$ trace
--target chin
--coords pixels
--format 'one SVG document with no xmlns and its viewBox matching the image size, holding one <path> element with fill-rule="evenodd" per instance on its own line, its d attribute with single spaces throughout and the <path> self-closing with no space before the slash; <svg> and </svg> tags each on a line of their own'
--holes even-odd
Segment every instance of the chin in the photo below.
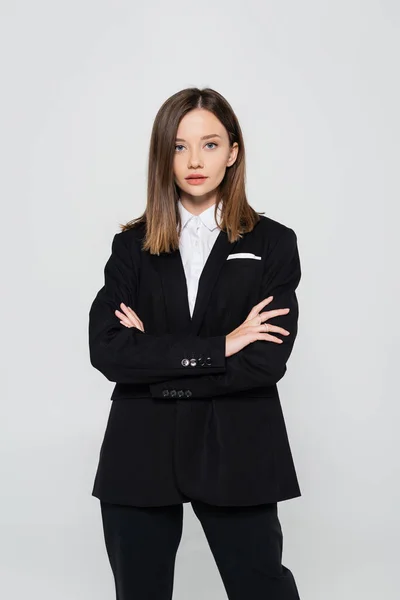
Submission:
<svg viewBox="0 0 400 600">
<path fill-rule="evenodd" d="M 187 184 L 182 188 L 185 193 L 186 193 L 193 196 L 202 196 L 206 194 L 214 191 L 213 187 L 209 185 L 200 185 L 196 186 L 194 185 L 192 186 Z"/>
</svg>

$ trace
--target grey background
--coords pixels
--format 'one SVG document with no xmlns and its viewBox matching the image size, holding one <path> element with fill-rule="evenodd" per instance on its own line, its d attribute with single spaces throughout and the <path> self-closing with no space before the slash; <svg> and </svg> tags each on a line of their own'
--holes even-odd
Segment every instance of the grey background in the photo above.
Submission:
<svg viewBox="0 0 400 600">
<path fill-rule="evenodd" d="M 399 292 L 398 267 L 399 59 L 399 5 L 395 2 L 320 1 L 163 3 L 74 1 L 1 2 L 1 155 L 2 327 L 1 428 L 0 595 L 10 600 L 32 597 L 62 600 L 114 599 L 114 586 L 104 546 L 99 506 L 91 491 L 113 385 L 90 366 L 87 343 L 88 307 L 103 282 L 103 271 L 118 224 L 139 215 L 145 206 L 146 163 L 151 126 L 158 108 L 167 97 L 186 86 L 211 86 L 225 95 L 239 117 L 248 150 L 248 199 L 253 207 L 292 227 L 297 232 L 303 270 L 299 291 L 300 313 L 299 334 L 286 376 L 278 386 L 303 496 L 278 505 L 284 536 L 284 564 L 294 572 L 302 600 L 398 599 L 399 479 L 398 454 Z M 176 562 L 174 600 L 222 600 L 226 595 L 204 535 L 190 505 L 185 505 L 184 531 Z"/>
</svg>

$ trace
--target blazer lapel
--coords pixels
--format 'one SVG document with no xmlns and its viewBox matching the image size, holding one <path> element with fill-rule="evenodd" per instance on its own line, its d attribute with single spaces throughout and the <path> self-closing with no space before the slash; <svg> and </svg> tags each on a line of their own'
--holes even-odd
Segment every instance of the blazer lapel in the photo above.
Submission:
<svg viewBox="0 0 400 600">
<path fill-rule="evenodd" d="M 221 230 L 210 252 L 200 277 L 195 305 L 192 318 L 189 309 L 187 283 L 181 255 L 179 249 L 171 253 L 163 253 L 159 255 L 150 255 L 155 267 L 158 271 L 161 279 L 168 321 L 171 330 L 183 333 L 190 333 L 197 336 L 201 326 L 211 293 L 217 281 L 219 273 L 228 255 L 238 242 L 229 243 L 227 232 Z"/>
<path fill-rule="evenodd" d="M 226 232 L 221 230 L 213 246 L 205 264 L 199 280 L 199 284 L 193 314 L 191 321 L 191 333 L 196 336 L 200 329 L 207 307 L 210 296 L 217 281 L 219 273 L 229 254 L 238 242 L 230 243 Z"/>
</svg>

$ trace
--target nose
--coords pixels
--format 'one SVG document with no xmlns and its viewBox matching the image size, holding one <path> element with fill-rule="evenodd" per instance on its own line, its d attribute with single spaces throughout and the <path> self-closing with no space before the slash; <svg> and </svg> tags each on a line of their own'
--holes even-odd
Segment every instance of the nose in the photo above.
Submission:
<svg viewBox="0 0 400 600">
<path fill-rule="evenodd" d="M 192 167 L 196 168 L 201 167 L 203 166 L 200 158 L 197 154 L 192 152 L 189 156 L 188 164 L 188 168 Z"/>
</svg>

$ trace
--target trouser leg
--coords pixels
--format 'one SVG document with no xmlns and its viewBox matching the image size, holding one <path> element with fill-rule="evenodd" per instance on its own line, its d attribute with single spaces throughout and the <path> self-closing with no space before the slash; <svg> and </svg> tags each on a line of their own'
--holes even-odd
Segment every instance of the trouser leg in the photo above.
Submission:
<svg viewBox="0 0 400 600">
<path fill-rule="evenodd" d="M 172 596 L 176 553 L 182 536 L 183 516 L 183 504 L 160 507 L 138 507 L 101 502 L 101 511 L 106 548 L 114 577 L 117 600 L 171 600 Z"/>
<path fill-rule="evenodd" d="M 221 507 L 209 505 L 198 501 L 191 501 L 194 511 L 201 523 L 227 593 L 229 600 L 300 600 L 299 595 L 293 575 L 289 569 L 281 563 L 283 547 L 283 537 L 276 503 L 245 507 Z"/>
</svg>

